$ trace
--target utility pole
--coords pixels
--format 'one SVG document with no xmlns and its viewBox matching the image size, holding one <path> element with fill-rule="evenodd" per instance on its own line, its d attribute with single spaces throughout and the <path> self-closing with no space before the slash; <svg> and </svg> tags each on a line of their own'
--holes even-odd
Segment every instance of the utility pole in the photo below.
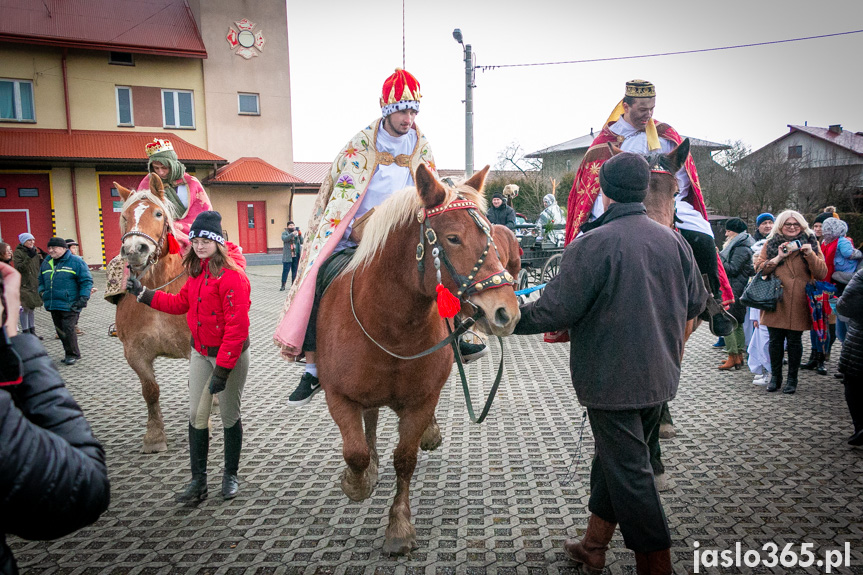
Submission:
<svg viewBox="0 0 863 575">
<path fill-rule="evenodd" d="M 472 176 L 474 172 L 473 149 L 473 100 L 472 93 L 474 78 L 474 71 L 472 50 L 470 44 L 464 45 L 461 30 L 457 28 L 453 31 L 453 37 L 459 44 L 463 46 L 465 67 L 465 169 L 466 177 Z"/>
</svg>

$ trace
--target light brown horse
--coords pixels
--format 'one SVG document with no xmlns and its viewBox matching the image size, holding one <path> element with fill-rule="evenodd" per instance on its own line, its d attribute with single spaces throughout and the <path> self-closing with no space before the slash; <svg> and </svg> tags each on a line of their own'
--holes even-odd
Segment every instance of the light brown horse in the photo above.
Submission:
<svg viewBox="0 0 863 575">
<path fill-rule="evenodd" d="M 398 192 L 375 209 L 364 230 L 362 243 L 348 268 L 333 282 L 321 301 L 318 320 L 317 353 L 318 370 L 330 413 L 341 431 L 346 466 L 340 484 L 347 497 L 358 502 L 370 497 L 379 476 L 376 431 L 380 407 L 391 407 L 399 417 L 399 441 L 393 457 L 397 477 L 395 498 L 390 510 L 383 551 L 392 554 L 407 554 L 416 546 L 416 533 L 411 521 L 409 490 L 421 440 L 425 449 L 437 448 L 441 437 L 433 418 L 441 390 L 452 369 L 453 353 L 449 346 L 418 359 L 400 360 L 382 349 L 407 357 L 430 348 L 447 336 L 447 329 L 436 305 L 437 278 L 434 255 L 440 257 L 440 281 L 453 295 L 463 290 L 464 305 L 484 312 L 477 325 L 492 335 L 509 335 L 520 317 L 514 290 L 493 245 L 481 191 L 489 166 L 455 189 L 440 184 L 422 164 L 415 174 L 416 187 Z M 492 287 L 464 289 L 480 280 Z M 463 281 L 455 281 L 451 270 L 465 277 Z"/>
<path fill-rule="evenodd" d="M 159 398 L 160 389 L 155 377 L 153 364 L 156 357 L 182 358 L 190 359 L 190 333 L 185 316 L 161 313 L 137 302 L 133 295 L 125 294 L 118 302 L 115 319 L 118 339 L 123 343 L 126 360 L 139 377 L 148 410 L 147 430 L 143 438 L 143 453 L 152 453 L 168 450 Z M 151 289 L 160 289 L 168 293 L 178 293 L 186 281 L 181 255 L 168 253 L 168 234 L 172 232 L 172 215 L 166 204 L 162 182 L 156 174 L 150 174 L 150 190 L 131 191 L 113 182 L 124 202 L 119 224 L 123 235 L 121 256 L 145 286 Z"/>
</svg>

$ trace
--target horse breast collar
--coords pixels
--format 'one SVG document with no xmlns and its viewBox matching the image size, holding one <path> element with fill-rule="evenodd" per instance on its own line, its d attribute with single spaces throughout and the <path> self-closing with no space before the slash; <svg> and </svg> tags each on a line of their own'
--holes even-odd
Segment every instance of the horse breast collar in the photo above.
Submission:
<svg viewBox="0 0 863 575">
<path fill-rule="evenodd" d="M 515 285 L 515 280 L 507 270 L 503 269 L 481 280 L 475 280 L 475 276 L 483 264 L 490 247 L 494 246 L 497 253 L 497 248 L 492 237 L 489 225 L 478 213 L 476 204 L 459 195 L 457 199 L 445 205 L 440 205 L 430 209 L 420 208 L 417 213 L 417 219 L 420 224 L 420 236 L 416 254 L 418 270 L 421 277 L 424 272 L 424 259 L 425 251 L 424 242 L 428 242 L 433 255 L 437 282 L 441 284 L 441 276 L 440 265 L 442 260 L 453 279 L 459 287 L 456 295 L 460 300 L 464 300 L 471 295 L 487 289 L 491 289 L 508 285 Z M 470 272 L 467 276 L 460 274 L 451 263 L 442 245 L 438 243 L 437 235 L 428 220 L 433 217 L 450 211 L 467 209 L 475 223 L 485 234 L 487 238 L 487 245 Z"/>
</svg>

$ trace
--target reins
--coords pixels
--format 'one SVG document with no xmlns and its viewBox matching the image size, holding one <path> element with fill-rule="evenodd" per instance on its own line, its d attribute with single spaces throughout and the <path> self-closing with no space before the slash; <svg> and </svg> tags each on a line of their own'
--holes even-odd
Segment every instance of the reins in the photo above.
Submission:
<svg viewBox="0 0 863 575">
<path fill-rule="evenodd" d="M 447 269 L 450 275 L 459 287 L 458 299 L 477 308 L 477 313 L 462 322 L 453 330 L 447 318 L 445 321 L 449 335 L 433 346 L 414 355 L 404 356 L 392 352 L 377 341 L 369 334 L 356 314 L 353 293 L 353 288 L 356 269 L 351 276 L 349 294 L 351 309 L 353 317 L 366 337 L 380 349 L 392 357 L 403 360 L 412 360 L 427 356 L 450 344 L 452 348 L 462 384 L 469 416 L 473 423 L 482 423 L 488 414 L 503 375 L 504 355 L 503 339 L 497 336 L 501 349 L 501 355 L 498 370 L 482 412 L 477 417 L 473 408 L 468 384 L 458 343 L 458 338 L 470 329 L 483 314 L 482 310 L 466 299 L 472 294 L 506 285 L 514 285 L 515 281 L 511 274 L 504 269 L 486 278 L 475 280 L 476 274 L 484 262 L 490 248 L 497 250 L 489 227 L 478 214 L 474 203 L 461 197 L 447 205 L 429 209 L 421 208 L 417 214 L 417 218 L 420 224 L 420 238 L 416 255 L 418 271 L 422 280 L 424 273 L 425 241 L 429 244 L 434 261 L 437 283 L 441 284 L 441 260 Z M 439 245 L 437 235 L 427 222 L 429 218 L 457 209 L 467 209 L 475 223 L 487 235 L 487 245 L 468 276 L 460 275 L 448 258 L 442 245 Z"/>
</svg>

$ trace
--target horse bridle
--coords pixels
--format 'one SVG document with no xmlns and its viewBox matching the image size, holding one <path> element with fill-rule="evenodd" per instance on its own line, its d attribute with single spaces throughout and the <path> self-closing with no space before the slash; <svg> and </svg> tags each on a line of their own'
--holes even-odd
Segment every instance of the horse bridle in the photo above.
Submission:
<svg viewBox="0 0 863 575">
<path fill-rule="evenodd" d="M 142 237 L 153 244 L 156 250 L 149 255 L 145 264 L 142 268 L 139 273 L 135 274 L 136 279 L 141 280 L 151 266 L 157 262 L 161 258 L 165 242 L 170 231 L 167 218 L 165 218 L 163 224 L 163 228 L 158 241 L 148 234 L 137 230 L 133 230 L 125 233 L 121 239 L 121 245 L 129 236 L 137 236 Z M 185 268 L 182 273 L 172 279 L 162 286 L 153 289 L 157 291 L 172 283 L 186 273 Z M 129 265 L 130 274 L 132 274 L 132 269 Z"/>
<path fill-rule="evenodd" d="M 515 286 L 515 279 L 505 268 L 483 279 L 475 280 L 475 276 L 482 266 L 491 246 L 499 254 L 491 233 L 490 225 L 478 213 L 476 204 L 459 195 L 456 200 L 444 205 L 440 205 L 430 209 L 420 208 L 417 213 L 417 219 L 420 224 L 420 237 L 416 252 L 417 265 L 421 281 L 424 275 L 425 241 L 429 245 L 434 261 L 437 282 L 441 283 L 441 275 L 440 266 L 442 262 L 458 287 L 457 296 L 462 302 L 469 303 L 468 297 L 484 290 L 510 285 Z M 461 274 L 456 270 L 439 241 L 436 233 L 430 224 L 429 219 L 447 212 L 466 208 L 475 223 L 487 237 L 486 247 L 467 276 Z"/>
</svg>

